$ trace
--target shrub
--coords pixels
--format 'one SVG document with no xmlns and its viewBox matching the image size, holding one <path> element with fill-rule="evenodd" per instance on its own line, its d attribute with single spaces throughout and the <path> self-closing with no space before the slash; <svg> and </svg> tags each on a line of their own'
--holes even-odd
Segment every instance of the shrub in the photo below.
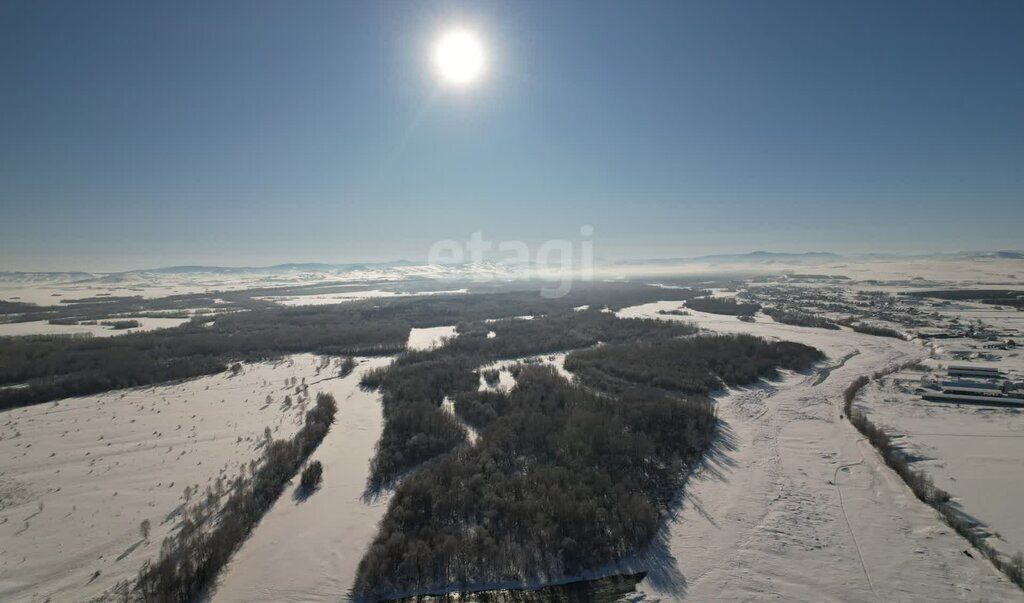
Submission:
<svg viewBox="0 0 1024 603">
<path fill-rule="evenodd" d="M 301 475 L 300 484 L 303 489 L 310 492 L 318 486 L 322 479 L 322 464 L 318 461 L 312 461 L 303 471 Z"/>
<path fill-rule="evenodd" d="M 100 324 L 104 326 L 109 326 L 116 330 L 123 330 L 127 329 L 138 328 L 142 324 L 137 320 L 117 320 L 115 321 L 101 321 Z"/>
<path fill-rule="evenodd" d="M 854 331 L 870 335 L 888 337 L 899 339 L 903 339 L 902 335 L 897 331 L 891 328 L 875 326 L 863 323 L 854 323 L 849 325 Z"/>
<path fill-rule="evenodd" d="M 357 365 L 356 361 L 352 357 L 348 356 L 342 359 L 339 365 L 339 377 L 345 377 L 352 373 Z"/>
</svg>

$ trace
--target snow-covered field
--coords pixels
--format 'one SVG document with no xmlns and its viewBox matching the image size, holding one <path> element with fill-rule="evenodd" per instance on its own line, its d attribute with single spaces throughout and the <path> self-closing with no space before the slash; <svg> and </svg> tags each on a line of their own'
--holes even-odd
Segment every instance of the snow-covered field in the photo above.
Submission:
<svg viewBox="0 0 1024 603">
<path fill-rule="evenodd" d="M 342 379 L 317 356 L 299 355 L 277 363 L 246 365 L 240 375 L 220 374 L 183 383 L 120 391 L 0 412 L 0 601 L 87 600 L 134 576 L 144 561 L 157 555 L 161 540 L 177 526 L 187 486 L 198 496 L 257 457 L 265 426 L 279 439 L 297 430 L 303 413 L 290 378 L 308 382 L 310 399 L 319 391 L 332 392 L 340 403 L 335 425 L 312 457 L 324 464 L 324 484 L 307 499 L 296 498 L 290 487 L 267 513 L 221 575 L 209 598 L 215 601 L 304 601 L 344 599 L 388 499 L 363 500 L 370 460 L 382 426 L 378 394 L 359 389 L 359 375 L 389 359 L 361 359 L 355 373 Z M 780 381 L 724 391 L 717 399 L 723 434 L 716 450 L 690 480 L 677 514 L 655 546 L 620 569 L 649 571 L 639 597 L 646 600 L 966 601 L 1023 600 L 1022 593 L 971 548 L 907 487 L 841 414 L 843 389 L 857 377 L 932 354 L 927 344 L 857 333 L 784 325 L 760 313 L 754 323 L 691 310 L 684 316 L 658 314 L 681 307 L 678 301 L 623 308 L 617 315 L 692 322 L 711 332 L 752 334 L 814 345 L 830 357 L 820 372 L 784 375 Z M 923 460 L 918 463 L 971 514 L 999 533 L 1008 552 L 1024 548 L 1024 532 L 1017 507 L 1024 494 L 1024 413 L 933 404 L 901 391 L 897 376 L 866 392 L 860 404 Z M 262 275 L 191 275 L 137 274 L 115 279 L 78 277 L 60 282 L 0 284 L 0 298 L 51 304 L 61 299 L 103 294 L 149 296 L 363 279 L 397 280 L 435 275 L 427 266 L 402 269 Z M 798 269 L 879 281 L 837 283 L 852 290 L 905 291 L 912 279 L 925 278 L 929 284 L 1013 287 L 1021 262 L 1004 260 L 838 262 Z M 958 302 L 941 311 L 965 322 L 984 320 L 1019 329 L 1023 313 Z M 275 298 L 280 304 L 335 303 L 395 292 L 380 290 Z M 411 349 L 430 349 L 455 328 L 413 329 L 408 342 Z M 0 325 L 0 335 L 43 327 L 64 334 L 77 327 L 23 323 Z M 513 386 L 508 360 L 484 368 L 501 368 L 498 388 Z M 563 353 L 531 359 L 553 365 L 565 376 Z M 140 319 L 146 329 L 174 325 L 181 319 Z M 83 325 L 96 336 L 132 332 Z M 148 518 L 152 527 L 148 540 L 140 535 L 140 523 Z M 960 343 L 938 343 L 939 358 Z M 717 297 L 736 293 L 715 289 Z"/>
<path fill-rule="evenodd" d="M 68 325 L 50 324 L 46 321 L 38 321 L 7 323 L 0 323 L 0 337 L 9 336 L 48 335 L 85 335 L 97 337 L 106 337 L 174 327 L 188 322 L 189 318 L 159 318 L 133 317 L 129 319 L 139 321 L 140 327 L 125 329 L 115 329 L 110 326 L 98 324 L 86 324 Z"/>
<path fill-rule="evenodd" d="M 1024 352 L 1015 347 L 1001 349 L 999 338 L 994 342 L 987 335 L 928 340 L 929 357 L 922 370 L 905 370 L 869 384 L 855 402 L 878 425 L 882 426 L 915 461 L 914 467 L 930 476 L 938 487 L 948 492 L 962 511 L 982 524 L 984 530 L 992 534 L 988 541 L 991 546 L 1008 555 L 1024 550 L 1024 522 L 1020 521 L 1019 501 L 1024 500 L 1024 409 L 979 405 L 966 405 L 927 401 L 921 398 L 922 377 L 934 383 L 944 380 L 946 367 L 951 364 L 994 367 L 1005 371 L 1010 380 L 1018 383 L 1024 380 Z M 980 326 L 998 332 L 1012 334 L 1024 327 L 1024 312 L 971 302 L 957 302 L 937 308 L 943 319 L 956 319 L 960 325 Z"/>
<path fill-rule="evenodd" d="M 456 326 L 438 326 L 440 327 L 418 328 L 411 328 L 407 344 L 408 349 L 415 350 L 428 350 L 433 349 L 443 344 L 445 339 L 457 336 Z"/>
<path fill-rule="evenodd" d="M 356 370 L 344 379 L 324 382 L 321 391 L 333 393 L 339 406 L 334 425 L 310 459 L 322 461 L 324 469 L 322 485 L 306 499 L 295 498 L 290 488 L 281 496 L 222 573 L 211 598 L 214 602 L 259 601 L 281 603 L 293 601 L 338 601 L 344 599 L 354 580 L 357 565 L 377 530 L 377 524 L 387 508 L 388 495 L 367 501 L 363 496 L 369 473 L 369 465 L 382 428 L 382 419 L 378 393 L 365 391 L 358 386 L 362 373 L 371 368 L 386 365 L 390 360 L 386 358 L 361 359 Z"/>
<path fill-rule="evenodd" d="M 117 391 L 0 412 L 0 601 L 84 601 L 96 597 L 121 580 L 132 579 L 145 560 L 156 555 L 165 536 L 177 527 L 186 487 L 198 498 L 221 477 L 228 481 L 260 454 L 265 429 L 269 427 L 275 438 L 290 437 L 301 424 L 304 411 L 290 379 L 309 384 L 310 397 L 323 390 L 335 391 L 339 380 L 317 381 L 336 374 L 333 368 L 320 369 L 325 359 L 311 355 L 297 355 L 279 362 L 247 365 L 238 376 L 226 373 L 175 384 Z M 152 526 L 148 541 L 140 535 L 140 523 L 147 519 Z M 293 399 L 290 407 L 284 400 L 289 394 Z"/>
<path fill-rule="evenodd" d="M 851 425 L 841 417 L 842 390 L 857 377 L 907 360 L 927 357 L 928 350 L 916 343 L 855 333 L 791 326 L 769 322 L 759 315 L 757 323 L 744 323 L 733 317 L 694 312 L 682 317 L 659 315 L 656 310 L 677 308 L 676 303 L 646 305 L 622 310 L 619 315 L 690 321 L 714 332 L 746 332 L 813 345 L 826 353 L 835 367 L 819 384 L 820 374 L 790 375 L 778 383 L 732 390 L 718 399 L 718 416 L 723 420 L 722 438 L 716 451 L 690 481 L 676 519 L 666 527 L 664 539 L 643 563 L 652 569 L 641 586 L 645 598 L 732 601 L 783 600 L 824 601 L 968 601 L 1023 600 L 1024 594 L 976 553 L 972 559 L 961 552 L 971 547 L 913 494 Z"/>
<path fill-rule="evenodd" d="M 932 477 L 936 485 L 950 493 L 963 510 L 1000 535 L 992 545 L 1008 554 L 1024 549 L 1024 523 L 1020 516 L 1020 501 L 1024 500 L 1024 410 L 980 405 L 963 405 L 926 401 L 912 391 L 922 375 L 917 371 L 903 371 L 868 386 L 857 400 L 857 406 L 866 411 L 873 422 L 885 428 L 888 433 L 900 437 L 896 442 L 917 459 L 914 466 Z"/>
<path fill-rule="evenodd" d="M 370 299 L 397 297 L 406 297 L 420 295 L 451 295 L 467 293 L 465 289 L 409 293 L 380 290 L 376 289 L 337 293 L 316 294 L 292 296 L 274 296 L 258 297 L 257 299 L 274 302 L 279 305 L 295 307 L 319 305 L 328 305 Z"/>
</svg>

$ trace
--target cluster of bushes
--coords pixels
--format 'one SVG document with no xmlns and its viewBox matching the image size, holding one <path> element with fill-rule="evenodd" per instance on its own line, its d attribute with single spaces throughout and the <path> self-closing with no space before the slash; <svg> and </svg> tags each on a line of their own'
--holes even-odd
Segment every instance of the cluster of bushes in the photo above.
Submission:
<svg viewBox="0 0 1024 603">
<path fill-rule="evenodd" d="M 141 323 L 137 320 L 133 319 L 126 319 L 124 320 L 102 321 L 99 324 L 103 326 L 108 326 L 116 330 L 123 330 L 141 327 Z"/>
<path fill-rule="evenodd" d="M 671 310 L 659 310 L 657 313 L 661 315 L 686 316 L 692 315 L 688 311 L 681 309 L 675 309 Z"/>
<path fill-rule="evenodd" d="M 350 356 L 343 357 L 339 364 L 339 377 L 343 378 L 351 374 L 357 366 L 355 359 Z"/>
<path fill-rule="evenodd" d="M 903 339 L 903 336 L 897 331 L 891 328 L 887 327 L 876 326 L 864 323 L 852 323 L 848 325 L 856 332 L 862 333 L 875 336 L 889 337 L 899 339 Z"/>
<path fill-rule="evenodd" d="M 261 461 L 248 480 L 243 475 L 236 478 L 225 503 L 217 511 L 214 498 L 205 504 L 201 502 L 185 516 L 181 529 L 163 542 L 159 557 L 153 562 L 147 561 L 138 574 L 135 590 L 142 600 L 156 602 L 181 602 L 193 600 L 202 589 L 212 583 L 217 573 L 280 494 L 302 464 L 319 444 L 329 429 L 337 409 L 336 401 L 330 394 L 317 394 L 315 406 L 307 412 L 304 425 L 291 440 L 274 440 L 265 447 Z"/>
<path fill-rule="evenodd" d="M 469 425 L 477 429 L 482 429 L 499 416 L 507 411 L 508 398 L 504 393 L 488 390 L 482 391 L 469 391 L 460 393 L 455 396 L 453 402 L 455 410 L 459 417 Z"/>
<path fill-rule="evenodd" d="M 688 301 L 687 306 L 694 310 L 711 313 L 718 314 L 740 316 L 742 315 L 751 316 L 757 313 L 761 308 L 760 304 L 739 302 L 734 298 L 698 297 Z"/>
<path fill-rule="evenodd" d="M 469 392 L 456 396 L 457 413 L 481 429 L 476 445 L 461 447 L 414 472 L 397 487 L 379 532 L 359 566 L 354 591 L 357 596 L 375 598 L 500 581 L 551 580 L 597 567 L 649 544 L 664 518 L 668 505 L 685 480 L 688 470 L 708 446 L 716 421 L 711 407 L 705 399 L 685 400 L 649 392 L 631 392 L 617 399 L 568 383 L 549 366 L 523 366 L 512 392 Z"/>
<path fill-rule="evenodd" d="M 691 394 L 705 393 L 725 385 L 750 384 L 761 378 L 775 376 L 778 368 L 802 370 L 823 359 L 824 355 L 817 349 L 794 342 L 770 342 L 752 335 L 713 335 L 626 344 L 612 344 L 570 353 L 564 366 L 586 384 L 602 391 L 615 393 L 638 385 Z"/>
<path fill-rule="evenodd" d="M 764 313 L 771 317 L 776 321 L 785 324 L 799 326 L 821 328 L 833 330 L 839 330 L 839 325 L 825 318 L 803 312 L 792 310 L 788 310 L 778 307 L 772 308 L 764 308 Z"/>
<path fill-rule="evenodd" d="M 300 479 L 300 487 L 306 491 L 311 491 L 318 486 L 322 479 L 322 475 L 323 469 L 320 461 L 313 461 L 302 471 Z"/>
</svg>

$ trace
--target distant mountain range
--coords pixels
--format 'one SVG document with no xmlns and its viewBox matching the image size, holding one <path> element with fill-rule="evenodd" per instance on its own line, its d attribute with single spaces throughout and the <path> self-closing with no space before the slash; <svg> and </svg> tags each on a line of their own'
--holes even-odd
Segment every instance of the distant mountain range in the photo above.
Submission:
<svg viewBox="0 0 1024 603">
<path fill-rule="evenodd" d="M 47 281 L 73 282 L 100 279 L 110 282 L 127 281 L 148 275 L 201 274 L 222 275 L 296 273 L 352 272 L 426 266 L 424 262 L 398 260 L 389 262 L 363 263 L 289 263 L 258 267 L 240 267 L 193 265 L 185 265 L 107 273 L 101 272 L 68 271 L 48 272 L 0 272 L 0 282 L 20 282 L 27 283 Z M 871 254 L 841 255 L 829 252 L 809 252 L 797 253 L 754 251 L 749 253 L 708 255 L 685 258 L 657 258 L 604 262 L 605 265 L 638 266 L 643 265 L 726 264 L 820 264 L 847 261 L 883 261 L 917 259 L 969 260 L 974 259 L 1024 259 L 1024 251 L 1001 250 L 990 251 L 918 254 Z"/>
<path fill-rule="evenodd" d="M 630 265 L 648 265 L 697 264 L 784 263 L 818 263 L 838 261 L 846 258 L 834 253 L 824 252 L 784 253 L 760 251 L 748 252 L 750 253 L 709 255 L 685 258 L 663 258 L 634 260 L 619 262 L 617 264 Z"/>
<path fill-rule="evenodd" d="M 842 256 L 834 253 L 826 252 L 782 253 L 777 253 L 761 251 L 755 251 L 750 253 L 740 254 L 728 254 L 701 256 L 693 259 L 692 262 L 705 263 L 766 263 L 770 262 L 789 263 L 816 263 L 842 260 Z"/>
<path fill-rule="evenodd" d="M 322 263 L 290 263 L 259 267 L 233 267 L 194 265 L 177 266 L 128 271 L 123 274 L 151 273 L 160 274 L 190 274 L 201 273 L 224 274 L 254 273 L 295 272 L 354 271 L 418 265 L 417 263 L 404 260 L 398 260 L 389 262 L 336 264 Z"/>
<path fill-rule="evenodd" d="M 1024 252 L 1018 251 L 1001 250 L 997 251 L 963 252 L 923 254 L 885 254 L 879 253 L 847 255 L 841 255 L 829 252 L 815 252 L 793 253 L 757 251 L 740 254 L 726 254 L 699 256 L 686 258 L 658 258 L 623 261 L 615 263 L 622 265 L 660 265 L 693 264 L 817 264 L 844 261 L 878 261 L 920 259 L 941 259 L 948 260 L 965 259 L 1024 259 Z"/>
</svg>

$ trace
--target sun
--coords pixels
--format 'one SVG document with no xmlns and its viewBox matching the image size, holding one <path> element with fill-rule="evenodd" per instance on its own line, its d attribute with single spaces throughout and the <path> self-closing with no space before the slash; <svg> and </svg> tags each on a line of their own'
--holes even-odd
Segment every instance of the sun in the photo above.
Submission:
<svg viewBox="0 0 1024 603">
<path fill-rule="evenodd" d="M 484 48 L 477 35 L 471 30 L 460 28 L 450 30 L 441 35 L 434 48 L 433 58 L 435 67 L 442 80 L 447 83 L 459 86 L 464 86 L 472 83 L 480 78 L 484 70 L 485 64 L 485 53 Z"/>
</svg>

